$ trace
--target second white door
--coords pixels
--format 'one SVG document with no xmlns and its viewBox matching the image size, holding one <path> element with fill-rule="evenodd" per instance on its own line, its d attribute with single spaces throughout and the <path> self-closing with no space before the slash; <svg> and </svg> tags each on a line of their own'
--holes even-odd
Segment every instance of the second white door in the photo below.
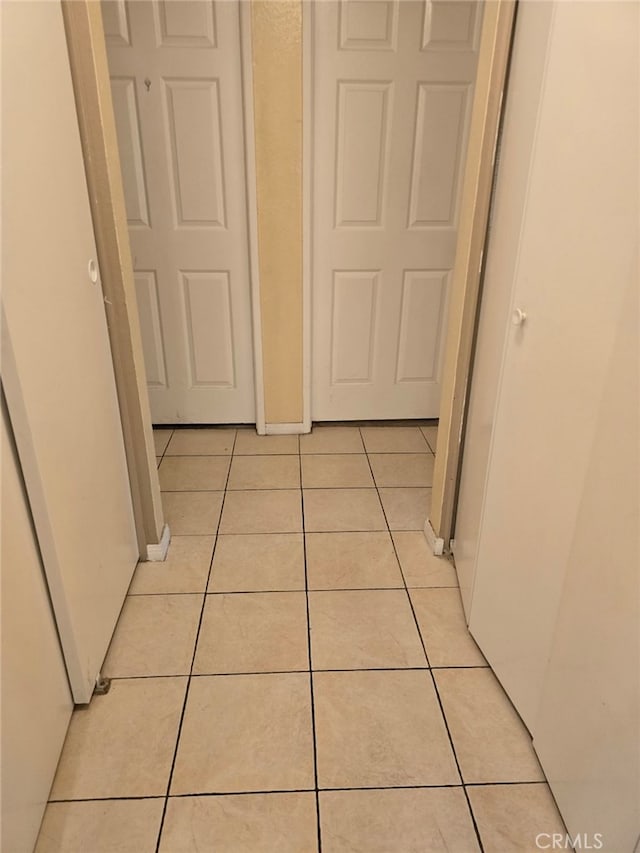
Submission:
<svg viewBox="0 0 640 853">
<path fill-rule="evenodd" d="M 440 389 L 440 362 L 450 274 L 455 256 L 459 197 L 476 66 L 481 3 L 454 0 L 329 0 L 313 4 L 313 275 L 312 416 L 314 420 L 438 417 Z"/>
<path fill-rule="evenodd" d="M 128 3 L 121 0 L 105 0 L 102 4 L 139 309 L 153 423 L 192 423 L 255 422 L 255 411 L 247 217 L 239 11 L 237 2 L 150 0 Z"/>
</svg>

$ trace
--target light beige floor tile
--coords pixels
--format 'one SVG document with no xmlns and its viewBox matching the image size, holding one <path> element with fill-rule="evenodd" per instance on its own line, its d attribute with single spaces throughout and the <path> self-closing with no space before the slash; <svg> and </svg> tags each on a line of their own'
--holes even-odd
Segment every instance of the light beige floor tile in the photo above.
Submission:
<svg viewBox="0 0 640 853">
<path fill-rule="evenodd" d="M 424 641 L 430 665 L 434 667 L 487 666 L 485 659 L 468 631 L 459 590 L 455 588 L 437 588 L 433 589 L 412 589 L 410 595 L 422 637 Z"/>
<path fill-rule="evenodd" d="M 154 853 L 161 821 L 164 803 L 162 798 L 139 800 L 115 800 L 59 803 L 51 803 L 47 806 L 34 853 L 113 853 Z"/>
<path fill-rule="evenodd" d="M 358 427 L 349 427 L 315 426 L 311 433 L 300 436 L 300 454 L 335 454 L 364 453 L 364 448 Z"/>
<path fill-rule="evenodd" d="M 382 427 L 362 427 L 361 432 L 367 453 L 414 453 L 429 452 L 429 447 L 426 440 L 419 427 L 415 426 L 408 427 L 384 426 Z"/>
<path fill-rule="evenodd" d="M 312 660 L 314 669 L 346 669 L 419 667 L 428 665 L 405 590 L 358 590 L 348 591 L 310 592 L 309 596 Z"/>
<path fill-rule="evenodd" d="M 432 451 L 435 453 L 437 448 L 437 444 L 438 426 L 427 426 L 425 427 L 421 427 L 421 430 L 427 441 Z"/>
<path fill-rule="evenodd" d="M 315 533 L 306 534 L 307 575 L 310 589 L 316 589 L 403 588 L 403 580 L 390 536 L 388 532 L 379 532 Z"/>
<path fill-rule="evenodd" d="M 397 670 L 396 671 L 320 672 L 313 675 L 319 786 L 323 788 L 345 787 L 408 786 L 458 784 L 460 781 L 431 678 L 427 671 Z"/>
<path fill-rule="evenodd" d="M 369 454 L 369 459 L 377 487 L 431 487 L 433 480 L 434 456 L 430 453 L 403 454 L 393 453 L 389 454 Z"/>
<path fill-rule="evenodd" d="M 104 675 L 110 677 L 130 677 L 180 675 L 189 675 L 194 651 L 198 624 L 203 602 L 203 594 L 181 594 L 177 595 L 139 595 L 126 597 L 102 670 Z"/>
<path fill-rule="evenodd" d="M 315 853 L 317 849 L 316 796 L 310 793 L 281 793 L 234 796 L 173 798 L 169 799 L 159 853 L 194 853 L 198 851 L 219 851 L 223 853 Z"/>
<path fill-rule="evenodd" d="M 308 641 L 305 592 L 264 592 L 260 593 L 214 594 L 207 597 L 193 670 L 196 674 L 282 672 L 308 669 Z"/>
<path fill-rule="evenodd" d="M 339 454 L 307 455 L 302 458 L 302 484 L 304 488 L 374 488 L 374 483 L 366 454 Z"/>
<path fill-rule="evenodd" d="M 160 464 L 162 460 L 162 457 L 157 455 L 156 460 L 157 467 L 159 467 Z"/>
<path fill-rule="evenodd" d="M 229 490 L 264 489 L 283 489 L 300 488 L 300 461 L 297 455 L 257 456 L 234 456 L 232 463 L 228 486 Z"/>
<path fill-rule="evenodd" d="M 462 788 L 400 789 L 321 792 L 319 796 L 321 821 L 322 847 L 324 853 L 479 853 L 479 848 L 468 806 Z"/>
<path fill-rule="evenodd" d="M 155 449 L 155 452 L 157 456 L 161 457 L 164 453 L 173 433 L 173 429 L 158 429 L 154 428 L 153 433 Z"/>
<path fill-rule="evenodd" d="M 385 520 L 377 493 L 375 489 L 310 489 L 304 491 L 305 530 L 310 532 L 371 531 L 387 529 Z"/>
<path fill-rule="evenodd" d="M 566 830 L 547 784 L 471 786 L 467 789 L 485 853 L 503 853 L 507 851 L 515 853 L 532 853 L 541 849 L 541 844 L 547 844 L 551 850 L 551 837 L 555 832 L 565 838 Z M 549 837 L 543 837 L 536 846 L 536 838 L 540 833 L 547 833 Z"/>
<path fill-rule="evenodd" d="M 231 455 L 237 430 L 220 428 L 200 429 L 175 429 L 166 451 L 166 455 Z"/>
<path fill-rule="evenodd" d="M 417 530 L 422 531 L 429 512 L 431 499 L 431 488 L 380 488 L 379 493 L 390 530 Z"/>
<path fill-rule="evenodd" d="M 303 537 L 299 532 L 291 534 L 258 534 L 219 536 L 217 542 L 209 585 L 209 592 L 230 592 L 303 590 L 305 586 L 304 552 Z"/>
<path fill-rule="evenodd" d="M 172 536 L 165 562 L 140 562 L 135 571 L 128 595 L 164 593 L 193 593 L 205 591 L 215 540 L 215 536 Z"/>
<path fill-rule="evenodd" d="M 262 490 L 260 491 L 245 491 L 227 492 L 219 533 L 228 534 L 302 532 L 301 490 Z"/>
<path fill-rule="evenodd" d="M 51 793 L 51 799 L 83 799 L 148 796 L 164 796 L 166 792 L 187 682 L 185 677 L 114 680 L 108 694 L 94 698 L 90 705 L 74 710 Z"/>
<path fill-rule="evenodd" d="M 220 456 L 165 456 L 159 468 L 159 474 L 160 486 L 163 491 L 211 491 L 224 490 L 227 479 L 230 457 Z"/>
<path fill-rule="evenodd" d="M 314 789 L 314 767 L 309 674 L 300 673 L 272 674 L 196 677 L 191 683 L 173 777 L 171 794 L 280 791 Z"/>
<path fill-rule="evenodd" d="M 165 514 L 165 520 L 169 527 L 172 535 L 201 535 L 214 534 L 217 530 L 224 492 L 162 492 L 162 502 Z"/>
<path fill-rule="evenodd" d="M 393 539 L 404 578 L 408 587 L 435 587 L 439 586 L 454 587 L 458 586 L 457 578 L 454 566 L 448 559 L 443 556 L 436 557 L 429 548 L 427 541 L 422 531 L 396 531 L 391 534 Z"/>
<path fill-rule="evenodd" d="M 253 430 L 244 429 L 238 431 L 234 452 L 236 455 L 289 454 L 298 454 L 298 435 L 279 435 L 263 436 L 259 435 Z"/>
<path fill-rule="evenodd" d="M 464 782 L 522 782 L 543 781 L 544 777 L 532 747 L 530 736 L 490 668 L 475 669 L 449 669 L 435 670 L 434 674 L 463 776 Z"/>
</svg>

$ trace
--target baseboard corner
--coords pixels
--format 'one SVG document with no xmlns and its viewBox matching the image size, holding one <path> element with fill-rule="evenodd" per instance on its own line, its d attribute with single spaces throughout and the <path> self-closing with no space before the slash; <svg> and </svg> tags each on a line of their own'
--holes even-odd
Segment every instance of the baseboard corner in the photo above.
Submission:
<svg viewBox="0 0 640 853">
<path fill-rule="evenodd" d="M 298 422 L 294 423 L 265 423 L 265 435 L 297 435 L 307 433 L 311 431 L 311 427 L 304 422 Z"/>
<path fill-rule="evenodd" d="M 424 527 L 424 534 L 430 549 L 435 556 L 442 556 L 444 553 L 444 539 L 440 537 L 437 537 L 429 519 L 426 519 Z"/>
<path fill-rule="evenodd" d="M 171 538 L 170 530 L 168 524 L 165 523 L 159 543 L 149 544 L 146 547 L 146 556 L 145 561 L 152 562 L 160 562 L 165 560 L 166 558 Z"/>
</svg>

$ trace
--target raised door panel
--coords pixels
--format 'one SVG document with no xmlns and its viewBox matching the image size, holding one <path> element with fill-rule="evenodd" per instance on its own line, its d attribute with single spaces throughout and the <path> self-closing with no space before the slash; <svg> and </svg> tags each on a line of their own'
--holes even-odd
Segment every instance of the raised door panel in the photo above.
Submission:
<svg viewBox="0 0 640 853">
<path fill-rule="evenodd" d="M 105 39 L 108 44 L 115 44 L 130 45 L 131 41 L 130 37 L 129 18 L 126 0 L 104 0 L 102 7 L 103 24 L 105 33 Z"/>
<path fill-rule="evenodd" d="M 147 373 L 147 381 L 150 386 L 159 387 L 165 387 L 167 382 L 166 359 L 158 290 L 157 276 L 155 271 L 144 271 L 138 270 L 134 276 L 139 310 L 141 331 L 145 364 Z"/>
<path fill-rule="evenodd" d="M 409 206 L 409 227 L 454 226 L 456 218 L 456 203 L 459 196 L 458 189 L 463 163 L 461 152 L 469 106 L 469 86 L 465 84 L 433 84 L 421 83 L 418 87 L 418 103 L 415 120 L 416 131 Z"/>
<path fill-rule="evenodd" d="M 350 50 L 392 50 L 396 49 L 398 11 L 398 0 L 341 0 L 339 15 L 340 48 Z"/>
<path fill-rule="evenodd" d="M 333 301 L 331 365 L 332 384 L 336 385 L 347 383 L 367 383 L 373 381 L 373 355 L 375 347 L 377 294 L 379 286 L 379 271 L 335 272 L 333 286 Z"/>
<path fill-rule="evenodd" d="M 396 382 L 417 382 L 432 381 L 438 374 L 438 361 L 440 352 L 442 319 L 448 273 L 440 271 L 419 271 L 411 270 L 404 273 L 398 354 L 396 372 Z"/>
<path fill-rule="evenodd" d="M 185 312 L 186 334 L 189 348 L 190 386 L 196 388 L 214 386 L 234 388 L 235 381 L 229 272 L 181 272 Z"/>
<path fill-rule="evenodd" d="M 215 16 L 215 4 L 209 0 L 160 0 L 156 7 L 156 17 L 158 33 L 158 42 L 160 46 L 169 47 L 177 46 L 196 47 L 217 47 Z"/>
<path fill-rule="evenodd" d="M 338 116 L 336 126 L 337 157 L 335 198 L 336 202 L 335 227 L 356 226 L 382 226 L 386 177 L 390 99 L 392 88 L 390 83 L 358 83 L 341 81 L 338 85 Z"/>
<path fill-rule="evenodd" d="M 222 161 L 222 146 L 218 80 L 165 80 L 168 134 L 167 142 L 171 158 L 174 207 L 174 220 L 177 227 L 197 225 L 222 228 L 226 228 L 225 204 Z"/>
<path fill-rule="evenodd" d="M 473 48 L 477 41 L 479 14 L 478 16 L 479 4 L 470 0 L 460 0 L 456 2 L 449 2 L 441 0 L 425 0 L 422 48 L 436 50 L 468 50 Z"/>
<path fill-rule="evenodd" d="M 140 128 L 139 110 L 134 78 L 113 78 L 111 87 L 119 149 L 127 216 L 129 227 L 150 227 L 147 187 Z"/>
</svg>

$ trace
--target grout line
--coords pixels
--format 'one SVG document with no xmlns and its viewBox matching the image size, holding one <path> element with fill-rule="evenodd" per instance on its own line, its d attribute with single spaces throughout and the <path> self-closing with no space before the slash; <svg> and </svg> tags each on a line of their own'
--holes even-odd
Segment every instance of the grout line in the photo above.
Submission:
<svg viewBox="0 0 640 853">
<path fill-rule="evenodd" d="M 477 788 L 490 787 L 509 787 L 527 785 L 547 785 L 547 780 L 519 780 L 517 781 L 494 781 L 453 784 L 429 785 L 385 785 L 352 787 L 335 787 L 319 788 L 320 793 L 386 790 L 419 790 Z M 271 795 L 299 793 L 314 793 L 314 789 L 267 789 L 247 791 L 202 791 L 169 795 L 168 799 L 216 797 Z M 118 796 L 104 797 L 60 798 L 48 800 L 52 804 L 58 804 L 84 802 L 96 802 L 160 800 L 167 799 L 163 794 Z"/>
<path fill-rule="evenodd" d="M 465 782 L 464 781 L 458 758 L 441 699 L 437 687 L 434 675 L 430 665 L 429 658 L 425 642 L 422 634 L 408 587 L 407 587 L 405 578 L 405 589 L 407 598 L 413 615 L 414 621 L 423 649 L 429 670 L 428 670 L 434 687 L 435 693 L 440 709 L 441 714 L 445 727 L 454 759 L 461 782 Z M 483 853 L 484 849 L 469 797 L 466 789 L 463 784 L 463 790 L 480 849 L 481 853 Z M 391 536 L 395 554 L 401 569 L 403 580 L 404 575 L 393 536 Z M 378 497 L 391 535 L 391 530 L 389 526 L 387 516 L 378 491 Z M 367 457 L 370 467 L 372 466 L 367 453 Z M 425 442 L 427 438 L 421 433 Z"/>
<path fill-rule="evenodd" d="M 433 670 L 430 670 L 430 673 L 436 696 L 449 740 L 460 778 L 463 783 L 463 790 L 479 846 L 481 853 L 484 853 L 484 847 L 473 809 L 471 803 L 453 739 L 443 704 Z"/>
<path fill-rule="evenodd" d="M 308 573 L 306 543 L 306 534 L 304 504 L 304 490 L 302 486 L 303 479 L 302 462 L 302 456 L 299 452 L 301 508 L 303 539 L 303 550 L 305 585 L 307 625 L 309 673 L 309 678 L 311 702 L 311 717 L 314 763 L 314 775 L 316 810 L 317 837 L 318 853 L 322 852 L 322 843 L 318 778 L 317 747 L 315 713 L 315 705 L 313 671 L 311 637 Z M 300 444 L 298 440 L 298 449 Z"/>
<path fill-rule="evenodd" d="M 167 674 L 115 675 L 108 675 L 112 681 L 121 680 L 133 680 L 157 678 L 215 678 L 245 676 L 276 675 L 291 674 L 303 674 L 310 671 L 307 669 L 287 669 L 283 670 L 258 670 L 250 671 L 173 673 Z M 447 670 L 489 669 L 489 665 L 430 666 L 426 664 L 422 666 L 415 666 L 397 667 L 399 666 L 324 668 L 313 668 L 313 673 L 393 672 L 420 671 L 434 670 L 436 671 Z"/>
<path fill-rule="evenodd" d="M 165 820 L 168 803 L 175 766 L 190 689 L 193 672 L 193 668 L 197 651 L 207 598 L 205 593 L 203 600 L 194 644 L 190 670 L 187 683 L 182 709 L 178 726 L 174 751 L 168 779 L 164 804 L 158 832 L 156 847 L 156 853 L 159 853 L 159 849 Z M 230 475 L 231 465 L 230 463 L 227 470 L 227 478 L 225 484 L 216 529 L 216 533 L 213 545 L 205 589 L 208 589 L 218 539 L 218 535 L 222 519 L 226 495 L 226 487 Z M 238 433 L 234 434 L 231 456 L 232 458 Z"/>
</svg>

